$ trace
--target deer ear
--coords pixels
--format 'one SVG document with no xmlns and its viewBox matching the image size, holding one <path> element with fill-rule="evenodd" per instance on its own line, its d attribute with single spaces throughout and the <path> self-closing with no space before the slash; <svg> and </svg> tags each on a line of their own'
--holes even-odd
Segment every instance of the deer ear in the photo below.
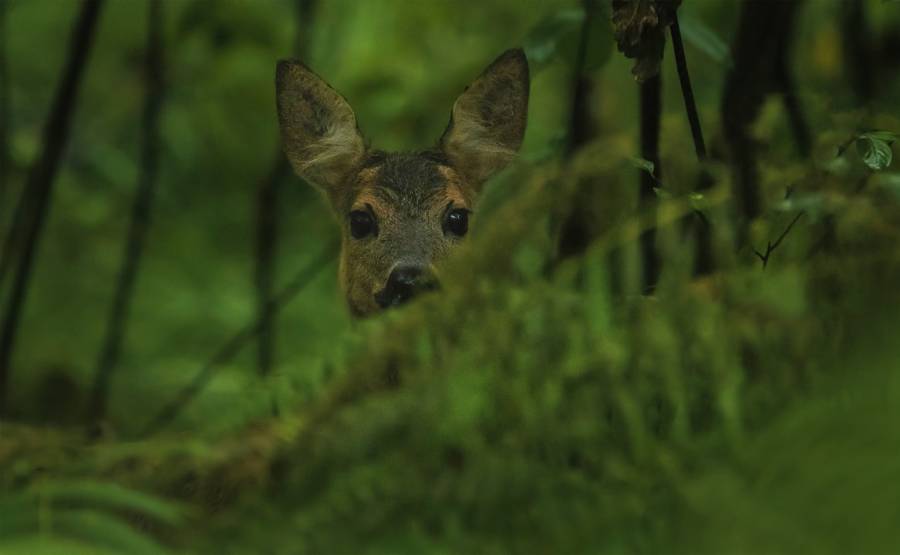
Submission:
<svg viewBox="0 0 900 555">
<path fill-rule="evenodd" d="M 500 55 L 458 98 L 453 107 L 449 124 L 440 141 L 440 146 L 456 169 L 464 175 L 473 187 L 477 188 L 492 175 L 506 166 L 514 157 L 522 142 L 526 126 L 530 79 L 527 60 L 522 49 L 511 49 Z"/>
<path fill-rule="evenodd" d="M 365 143 L 358 129 L 355 114 L 345 99 L 304 65 L 297 61 L 281 61 L 277 64 L 276 77 L 276 90 L 279 125 L 284 151 L 296 173 L 329 193 L 333 192 L 352 169 L 359 164 L 365 153 Z"/>
</svg>

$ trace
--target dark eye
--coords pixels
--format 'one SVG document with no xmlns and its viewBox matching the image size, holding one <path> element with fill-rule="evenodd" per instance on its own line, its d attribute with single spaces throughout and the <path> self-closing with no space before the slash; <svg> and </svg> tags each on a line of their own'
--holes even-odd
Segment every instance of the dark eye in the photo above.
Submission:
<svg viewBox="0 0 900 555">
<path fill-rule="evenodd" d="M 362 239 L 375 232 L 376 227 L 373 216 L 368 212 L 360 210 L 354 210 L 349 214 L 349 218 L 351 235 L 356 239 Z"/>
<path fill-rule="evenodd" d="M 460 237 L 464 236 L 468 230 L 468 217 L 469 213 L 467 210 L 458 208 L 450 210 L 447 214 L 444 227 L 445 231 Z"/>
</svg>

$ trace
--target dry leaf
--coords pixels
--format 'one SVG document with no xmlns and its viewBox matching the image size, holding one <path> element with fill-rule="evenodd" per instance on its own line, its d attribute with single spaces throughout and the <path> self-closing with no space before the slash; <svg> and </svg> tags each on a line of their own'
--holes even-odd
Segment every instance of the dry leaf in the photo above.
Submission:
<svg viewBox="0 0 900 555">
<path fill-rule="evenodd" d="M 673 22 L 676 11 L 682 0 L 612 0 L 612 21 L 618 48 L 625 56 L 636 60 L 632 72 L 638 82 L 642 83 L 658 74 L 664 50 L 666 29 Z"/>
</svg>

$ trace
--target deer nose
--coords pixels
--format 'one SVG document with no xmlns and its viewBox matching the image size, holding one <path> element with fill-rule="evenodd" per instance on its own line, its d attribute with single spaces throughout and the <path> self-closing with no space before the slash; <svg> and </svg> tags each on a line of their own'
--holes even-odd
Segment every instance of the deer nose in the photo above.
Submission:
<svg viewBox="0 0 900 555">
<path fill-rule="evenodd" d="M 387 281 L 385 288 L 375 295 L 376 302 L 382 308 L 401 305 L 413 297 L 419 292 L 431 290 L 437 288 L 437 282 L 433 275 L 424 266 L 402 265 L 394 268 Z"/>
</svg>

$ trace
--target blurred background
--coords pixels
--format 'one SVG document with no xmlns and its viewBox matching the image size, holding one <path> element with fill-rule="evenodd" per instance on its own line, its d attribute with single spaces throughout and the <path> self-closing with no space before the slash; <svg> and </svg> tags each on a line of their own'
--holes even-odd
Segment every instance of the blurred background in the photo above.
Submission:
<svg viewBox="0 0 900 555">
<path fill-rule="evenodd" d="M 766 441 L 781 446 L 835 423 L 804 419 L 807 403 L 782 428 L 763 429 L 764 413 L 809 385 L 805 379 L 843 360 L 898 371 L 896 353 L 849 342 L 839 357 L 818 348 L 851 334 L 848 318 L 892 305 L 896 260 L 897 162 L 869 164 L 900 133 L 900 3 L 887 1 L 807 0 L 793 16 L 788 45 L 793 99 L 801 108 L 812 143 L 804 155 L 782 97 L 767 90 L 751 121 L 764 205 L 749 231 L 750 243 L 716 260 L 740 280 L 699 301 L 639 301 L 638 286 L 621 286 L 601 303 L 578 288 L 590 279 L 591 256 L 576 254 L 579 270 L 555 269 L 555 231 L 513 242 L 513 277 L 494 278 L 471 265 L 472 295 L 488 295 L 490 306 L 449 291 L 448 303 L 352 323 L 336 285 L 338 224 L 317 191 L 289 172 L 280 150 L 274 101 L 274 70 L 277 59 L 300 58 L 349 100 L 365 136 L 379 149 L 412 150 L 433 146 L 445 127 L 455 96 L 503 50 L 523 45 L 532 70 L 528 128 L 519 162 L 494 180 L 485 195 L 472 250 L 498 240 L 510 212 L 556 231 L 566 209 L 536 211 L 555 185 L 563 198 L 594 199 L 600 232 L 634 221 L 646 159 L 640 143 L 640 94 L 630 60 L 617 51 L 609 4 L 601 1 L 590 27 L 578 0 L 363 0 L 108 1 L 99 3 L 51 193 L 9 356 L 0 445 L 8 507 L 20 507 L 12 496 L 54 476 L 89 480 L 98 488 L 83 495 L 122 504 L 126 525 L 179 552 L 291 553 L 414 552 L 452 553 L 484 546 L 484 552 L 658 552 L 659 546 L 782 551 L 853 549 L 858 543 L 794 538 L 840 520 L 840 513 L 798 524 L 777 511 L 805 512 L 806 503 L 846 478 L 839 470 L 777 505 L 778 477 L 750 493 L 766 477 L 744 460 L 699 482 L 682 481 L 690 457 L 758 456 Z M 752 399 L 740 426 L 695 409 L 675 455 L 648 447 L 634 467 L 629 433 L 628 409 L 600 436 L 629 445 L 603 472 L 571 476 L 597 462 L 591 454 L 550 456 L 555 447 L 501 442 L 497 429 L 522 423 L 534 436 L 595 441 L 586 416 L 610 414 L 558 383 L 504 389 L 485 378 L 528 367 L 553 376 L 582 379 L 594 364 L 666 366 L 640 359 L 644 352 L 682 353 L 685 403 L 708 401 L 726 416 L 755 376 L 774 390 Z M 45 146 L 44 134 L 86 4 L 73 0 L 2 0 L 0 235 L 6 241 Z M 678 12 L 692 84 L 709 154 L 708 178 L 728 189 L 733 144 L 722 131 L 723 92 L 735 67 L 742 1 L 684 0 Z M 483 480 L 441 478 L 435 486 L 453 489 L 454 517 L 414 517 L 438 471 L 428 465 L 399 496 L 380 476 L 433 440 L 393 440 L 386 414 L 399 406 L 424 429 L 460 413 L 441 433 L 452 439 L 479 431 L 512 450 L 483 461 Z M 693 192 L 700 170 L 669 43 L 662 60 L 660 155 L 652 167 L 661 201 Z M 342 399 L 356 399 L 357 373 L 391 366 L 428 369 L 430 384 L 396 400 L 396 404 L 335 415 Z M 266 498 L 271 476 L 290 475 L 306 460 L 302 445 L 318 453 L 307 475 L 288 482 L 336 512 L 299 517 Z M 894 261 L 843 262 L 814 274 L 807 252 L 829 228 L 862 250 Z M 509 488 L 542 488 L 540 510 L 559 515 L 545 530 L 522 518 L 499 518 L 522 500 L 489 488 L 507 471 L 521 479 Z M 124 318 L 111 317 L 129 238 L 141 183 L 146 189 L 143 232 Z M 206 534 L 186 532 L 184 511 L 164 525 L 146 522 L 172 516 L 136 494 L 103 489 L 94 482 L 107 482 L 197 506 Z M 897 471 L 898 435 L 871 437 L 866 462 L 849 461 L 846 472 Z M 602 268 L 625 264 L 605 280 L 639 280 L 638 243 L 625 232 L 620 257 L 601 257 Z M 888 525 L 894 495 L 870 500 L 883 518 L 868 528 L 871 553 L 898 544 Z M 737 525 L 721 514 L 734 508 L 735 518 L 755 525 L 696 542 L 690 524 L 661 515 L 691 514 L 722 529 Z M 575 116 L 591 131 L 579 158 L 566 149 L 580 74 L 588 100 Z M 691 360 L 716 361 L 744 376 L 731 383 L 712 370 L 695 396 Z M 806 215 L 780 248 L 783 266 L 760 270 L 761 255 L 801 211 Z M 14 275 L 24 242 L 12 243 L 0 287 L 6 316 L 15 293 Z M 314 449 L 312 439 L 288 440 L 311 421 L 345 423 Z M 562 463 L 563 483 L 534 478 L 525 461 L 534 456 Z M 706 352 L 704 339 L 673 338 L 702 320 L 711 335 L 743 336 Z M 521 393 L 523 414 L 499 412 L 488 425 L 471 415 Z M 622 511 L 635 516 L 619 535 L 592 536 L 594 518 L 619 523 Z M 295 549 L 269 537 L 266 519 L 296 526 Z M 265 443 L 228 467 L 218 446 L 254 442 Z M 710 205 L 708 218 L 733 221 L 728 203 L 709 193 L 692 199 Z M 422 366 L 423 343 L 440 336 L 452 354 Z M 309 484 L 331 483 L 326 466 L 352 472 L 337 492 L 322 493 Z M 484 352 L 465 330 L 480 328 L 511 358 Z M 550 418 L 543 412 L 551 398 L 573 410 L 584 402 L 588 412 Z M 872 316 L 871 342 L 899 322 L 889 314 Z M 782 470 L 820 460 L 810 449 L 782 458 Z M 674 263 L 667 291 L 687 287 L 690 272 Z M 655 498 L 654 480 L 669 471 L 675 494 Z M 848 210 L 861 179 L 870 180 L 862 208 Z M 718 490 L 741 500 L 706 512 Z M 355 448 L 399 441 L 391 456 Z M 88 466 L 72 472 L 66 459 L 84 449 Z M 780 204 L 794 187 L 809 193 L 787 208 Z M 194 476 L 162 478 L 175 461 Z M 469 368 L 456 383 L 441 376 L 444 368 Z M 492 500 L 482 514 L 465 517 L 482 495 Z M 9 544 L 10 553 L 37 553 L 35 543 Z M 137 544 L 106 542 L 113 552 L 136 552 Z M 585 332 L 581 347 L 550 348 Z M 555 506 L 575 487 L 578 507 Z M 96 402 L 99 369 L 106 368 L 102 404 Z M 196 484 L 211 474 L 222 482 L 207 491 Z M 471 318 L 459 315 L 468 300 L 480 307 Z M 656 327 L 654 305 L 673 318 Z M 395 520 L 361 516 L 384 508 Z M 785 345 L 779 338 L 784 329 L 801 330 Z M 699 432 L 721 428 L 720 444 Z M 870 141 L 861 135 L 870 129 L 885 133 Z M 844 399 L 851 411 L 869 403 Z M 626 481 L 638 489 L 613 494 Z M 689 253 L 677 244 L 665 255 Z M 818 413 L 833 419 L 834 404 Z"/>
</svg>

